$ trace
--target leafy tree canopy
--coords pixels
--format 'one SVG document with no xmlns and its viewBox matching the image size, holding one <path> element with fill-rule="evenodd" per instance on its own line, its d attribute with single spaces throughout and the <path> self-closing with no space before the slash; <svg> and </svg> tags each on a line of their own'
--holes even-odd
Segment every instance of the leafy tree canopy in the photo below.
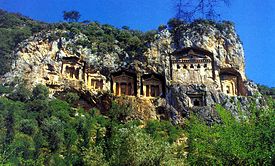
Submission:
<svg viewBox="0 0 275 166">
<path fill-rule="evenodd" d="M 79 20 L 81 16 L 79 12 L 74 10 L 70 11 L 63 11 L 63 19 L 70 22 L 78 22 L 78 20 Z"/>
</svg>

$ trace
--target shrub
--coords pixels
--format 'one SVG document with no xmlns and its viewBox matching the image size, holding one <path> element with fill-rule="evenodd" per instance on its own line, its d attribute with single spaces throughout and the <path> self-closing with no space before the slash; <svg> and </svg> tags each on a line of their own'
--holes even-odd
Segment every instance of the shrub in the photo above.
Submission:
<svg viewBox="0 0 275 166">
<path fill-rule="evenodd" d="M 237 120 L 227 111 L 218 105 L 217 110 L 222 120 L 223 124 L 216 124 L 212 126 L 207 126 L 204 122 L 193 116 L 189 122 L 187 130 L 190 150 L 189 148 L 188 162 L 192 165 L 267 165 L 271 165 L 272 159 L 275 149 L 273 137 L 271 132 L 274 128 L 275 121 L 274 120 L 274 108 L 270 107 L 268 109 L 252 110 L 255 108 L 251 108 L 251 114 L 249 118 L 245 120 L 243 119 Z"/>
<path fill-rule="evenodd" d="M 22 119 L 19 123 L 19 131 L 23 133 L 31 136 L 32 135 L 36 134 L 37 130 L 38 132 L 37 124 L 34 120 L 28 119 Z"/>
<path fill-rule="evenodd" d="M 121 105 L 113 101 L 112 104 L 112 105 L 111 109 L 110 109 L 108 114 L 111 120 L 118 122 L 124 122 L 126 119 L 131 113 L 132 112 L 131 105 Z"/>
<path fill-rule="evenodd" d="M 14 100 L 21 101 L 21 102 L 25 102 L 29 100 L 31 95 L 31 92 L 28 88 L 27 89 L 25 84 L 19 84 L 12 93 L 10 97 Z"/>
<path fill-rule="evenodd" d="M 158 165 L 159 161 L 159 160 L 165 151 L 166 151 L 165 144 L 161 144 L 161 142 L 154 141 L 150 136 L 142 131 L 142 129 L 132 126 L 134 127 L 126 128 L 117 128 L 113 131 L 114 133 L 110 139 L 110 148 L 109 148 L 111 156 L 110 157 L 110 164 L 113 165 L 131 165 L 135 166 L 142 165 Z"/>
<path fill-rule="evenodd" d="M 183 130 L 180 128 L 171 124 L 169 121 L 164 121 L 152 120 L 148 122 L 145 128 L 146 132 L 147 132 L 152 135 L 152 137 L 156 139 L 157 140 L 164 140 L 170 143 L 172 143 L 176 141 L 183 133 Z"/>
<path fill-rule="evenodd" d="M 79 99 L 79 97 L 77 93 L 70 92 L 66 94 L 65 97 L 65 101 L 69 102 L 68 103 L 73 105 L 77 103 Z"/>
<path fill-rule="evenodd" d="M 0 84 L 0 95 L 4 94 L 8 94 L 12 92 L 12 88 L 10 87 L 4 86 Z"/>
<path fill-rule="evenodd" d="M 49 94 L 49 90 L 48 89 L 45 85 L 40 84 L 36 85 L 36 88 L 35 86 L 32 92 L 32 99 L 44 100 L 48 98 Z"/>
</svg>

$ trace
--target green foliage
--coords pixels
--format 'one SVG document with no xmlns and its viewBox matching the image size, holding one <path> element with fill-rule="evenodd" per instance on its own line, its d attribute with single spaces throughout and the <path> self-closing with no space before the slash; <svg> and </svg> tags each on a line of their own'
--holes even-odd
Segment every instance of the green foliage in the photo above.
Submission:
<svg viewBox="0 0 275 166">
<path fill-rule="evenodd" d="M 32 92 L 32 98 L 36 100 L 43 100 L 47 99 L 49 95 L 49 91 L 47 86 L 41 84 L 37 84 L 39 85 L 36 85 L 36 88 L 35 86 Z"/>
<path fill-rule="evenodd" d="M 275 149 L 274 142 L 274 133 L 273 133 L 275 126 L 274 116 L 275 110 L 271 106 L 267 109 L 254 110 L 256 109 L 251 108 L 251 116 L 247 119 L 243 119 L 237 120 L 228 112 L 218 105 L 217 109 L 224 124 L 216 124 L 212 126 L 208 126 L 202 121 L 195 117 L 191 118 L 188 125 L 189 150 L 188 162 L 189 161 L 191 165 L 271 165 L 272 160 Z"/>
<path fill-rule="evenodd" d="M 11 14 L 7 12 L 0 9 L 0 62 L 0 75 L 2 75 L 9 71 L 11 66 L 12 61 L 15 57 L 11 57 L 13 51 L 17 45 L 19 43 L 24 40 L 30 36 L 34 33 L 36 33 L 46 28 L 48 26 L 44 23 L 32 20 L 19 14 Z"/>
<path fill-rule="evenodd" d="M 61 148 L 62 144 L 64 141 L 64 130 L 63 125 L 61 120 L 56 117 L 53 116 L 53 117 L 45 119 L 42 124 L 41 128 L 42 128 L 43 135 L 46 137 L 48 143 L 49 143 L 48 145 L 51 151 L 55 152 L 56 151 L 60 148 Z"/>
<path fill-rule="evenodd" d="M 160 25 L 158 28 L 159 33 L 160 32 L 166 29 L 167 29 L 167 25 Z"/>
<path fill-rule="evenodd" d="M 169 20 L 167 24 L 168 24 L 168 27 L 170 31 L 173 31 L 177 29 L 175 28 L 178 28 L 185 23 L 181 20 L 176 18 L 173 18 Z"/>
<path fill-rule="evenodd" d="M 15 155 L 13 157 L 17 156 L 17 159 L 15 159 L 16 162 L 21 163 L 29 159 L 32 159 L 34 154 L 35 149 L 34 142 L 31 136 L 25 134 L 19 133 L 17 133 L 11 145 L 12 149 L 15 149 Z M 24 161 L 19 161 L 22 160 Z"/>
<path fill-rule="evenodd" d="M 110 159 L 110 165 L 131 165 L 135 166 L 142 165 L 158 165 L 159 161 L 159 160 L 162 156 L 164 151 L 165 151 L 165 144 L 161 144 L 161 142 L 154 141 L 150 136 L 142 131 L 143 130 L 137 127 L 134 126 L 127 128 L 118 128 L 112 131 L 114 132 L 111 138 L 110 139 L 110 151 L 111 154 Z"/>
<path fill-rule="evenodd" d="M 37 165 L 55 163 L 59 164 L 65 160 L 59 157 L 62 153 L 61 153 L 65 146 L 68 151 L 73 148 L 75 149 L 78 141 L 82 139 L 78 138 L 78 133 L 75 127 L 77 119 L 82 119 L 78 121 L 83 121 L 82 117 L 74 117 L 74 114 L 69 104 L 63 101 L 55 100 L 50 100 L 45 97 L 47 93 L 40 87 L 35 91 L 33 100 L 27 100 L 23 102 L 25 103 L 9 100 L 5 98 L 0 98 L 0 116 L 3 129 L 0 130 L 0 141 L 1 149 L 0 154 L 4 154 L 5 160 L 3 163 L 18 164 L 26 164 Z M 54 154 L 58 153 L 58 155 Z M 42 93 L 35 93 L 40 92 Z"/>
<path fill-rule="evenodd" d="M 184 128 L 174 125 L 167 121 L 162 121 L 152 120 L 145 123 L 141 121 L 130 121 L 126 119 L 131 115 L 132 111 L 130 103 L 124 100 L 118 103 L 114 102 L 109 112 L 108 117 L 100 115 L 100 111 L 94 108 L 89 111 L 73 108 L 70 104 L 65 101 L 57 99 L 49 99 L 47 89 L 39 84 L 33 91 L 32 99 L 22 100 L 21 97 L 9 99 L 0 96 L 0 165 L 107 165 L 144 165 L 148 166 L 161 165 L 270 165 L 274 158 L 275 146 L 274 141 L 275 115 L 275 102 L 271 99 L 267 100 L 269 106 L 264 109 L 257 108 L 255 104 L 251 104 L 249 116 L 236 119 L 227 111 L 217 105 L 217 110 L 222 120 L 221 124 L 206 125 L 205 122 L 193 115 Z M 187 143 L 180 143 L 186 136 L 188 137 Z M 68 101 L 77 101 L 72 97 L 73 99 Z"/>
<path fill-rule="evenodd" d="M 114 101 L 113 100 L 112 105 L 111 109 L 110 109 L 108 114 L 111 120 L 118 122 L 124 122 L 129 115 L 131 115 L 132 109 L 130 104 L 128 103 L 119 104 Z"/>
<path fill-rule="evenodd" d="M 38 130 L 37 124 L 35 120 L 31 119 L 21 119 L 23 120 L 19 121 L 18 128 L 19 131 L 27 135 L 30 135 L 31 136 L 36 134 Z"/>
<path fill-rule="evenodd" d="M 258 84 L 258 86 L 260 93 L 264 95 L 271 96 L 275 97 L 275 87 L 271 87 L 271 88 L 264 85 L 262 85 Z"/>
<path fill-rule="evenodd" d="M 101 146 L 93 146 L 88 149 L 85 149 L 84 152 L 84 156 L 83 158 L 85 165 L 96 166 L 107 166 L 109 165 L 107 160 L 105 159 L 106 157 L 104 154 L 103 147 Z"/>
<path fill-rule="evenodd" d="M 79 99 L 79 97 L 77 93 L 70 92 L 66 94 L 65 97 L 65 101 L 71 104 L 76 104 Z"/>
<path fill-rule="evenodd" d="M 13 91 L 11 95 L 11 98 L 15 100 L 22 101 L 20 102 L 25 102 L 29 100 L 31 96 L 31 91 L 27 88 L 26 87 L 24 83 L 23 84 L 19 84 Z"/>
<path fill-rule="evenodd" d="M 80 14 L 78 11 L 73 10 L 71 11 L 63 11 L 63 19 L 70 22 L 77 22 L 80 18 L 81 15 Z"/>
<path fill-rule="evenodd" d="M 10 87 L 4 86 L 0 84 L 0 96 L 3 94 L 8 94 L 12 92 L 12 88 Z"/>
<path fill-rule="evenodd" d="M 171 124 L 171 123 L 167 121 L 162 121 L 152 120 L 148 122 L 145 128 L 146 131 L 153 136 L 153 138 L 157 139 L 158 140 L 162 140 L 162 139 L 171 143 L 175 142 L 183 133 L 183 130 L 180 128 Z"/>
</svg>

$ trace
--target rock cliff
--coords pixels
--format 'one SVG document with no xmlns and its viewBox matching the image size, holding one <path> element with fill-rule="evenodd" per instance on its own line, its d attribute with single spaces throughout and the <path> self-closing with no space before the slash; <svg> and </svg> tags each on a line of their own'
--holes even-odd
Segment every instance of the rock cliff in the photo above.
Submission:
<svg viewBox="0 0 275 166">
<path fill-rule="evenodd" d="M 112 49 L 105 51 L 101 51 L 101 43 L 92 42 L 93 38 L 82 32 L 73 33 L 71 29 L 55 29 L 38 33 L 19 44 L 14 53 L 15 58 L 11 71 L 4 76 L 4 83 L 8 85 L 12 83 L 25 82 L 30 88 L 39 83 L 47 85 L 51 89 L 52 96 L 68 89 L 74 89 L 83 95 L 88 102 L 100 109 L 105 109 L 103 100 L 107 99 L 105 93 L 112 98 L 127 98 L 136 111 L 131 117 L 144 119 L 153 118 L 168 118 L 177 123 L 183 123 L 183 117 L 189 116 L 191 110 L 197 112 L 210 122 L 219 121 L 213 106 L 217 103 L 221 104 L 237 116 L 239 109 L 236 105 L 241 104 L 241 110 L 246 110 L 251 99 L 247 97 L 257 93 L 257 86 L 252 82 L 248 81 L 245 75 L 245 62 L 242 44 L 232 24 L 228 22 L 217 23 L 202 20 L 187 24 L 183 23 L 173 27 L 163 28 L 153 35 L 150 41 L 145 42 L 142 50 L 135 53 L 129 53 L 129 48 L 122 46 L 123 39 L 113 39 Z M 140 50 L 139 43 L 133 38 L 131 49 Z M 89 25 L 81 25 L 90 28 Z"/>
</svg>

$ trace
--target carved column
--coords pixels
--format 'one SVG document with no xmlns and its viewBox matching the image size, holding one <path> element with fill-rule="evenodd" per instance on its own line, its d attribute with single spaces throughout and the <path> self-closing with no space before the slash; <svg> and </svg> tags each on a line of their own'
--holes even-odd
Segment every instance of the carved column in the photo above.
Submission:
<svg viewBox="0 0 275 166">
<path fill-rule="evenodd" d="M 137 97 L 140 97 L 141 95 L 141 83 L 142 79 L 141 78 L 141 74 L 139 73 L 138 72 L 137 76 L 136 89 L 137 87 L 136 91 L 137 89 Z M 132 83 L 133 87 L 132 85 L 132 91 L 136 90 L 135 89 L 134 83 L 133 85 Z"/>
</svg>

